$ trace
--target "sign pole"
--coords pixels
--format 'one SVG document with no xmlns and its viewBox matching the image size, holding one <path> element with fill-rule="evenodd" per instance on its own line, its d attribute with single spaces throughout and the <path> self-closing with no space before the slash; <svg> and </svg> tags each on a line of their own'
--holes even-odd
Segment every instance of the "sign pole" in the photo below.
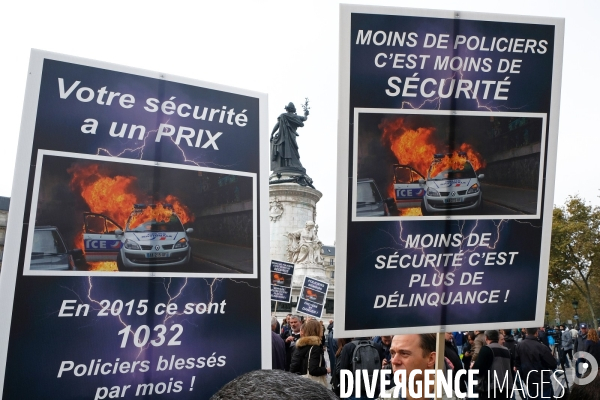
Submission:
<svg viewBox="0 0 600 400">
<path fill-rule="evenodd" d="M 444 370 L 444 366 L 445 358 L 444 354 L 445 352 L 445 332 L 438 332 L 436 335 L 436 360 L 435 367 L 436 371 L 439 370 Z M 436 400 L 442 400 L 442 393 L 436 393 Z M 437 389 L 437 375 L 437 371 L 436 373 L 435 384 Z"/>
</svg>

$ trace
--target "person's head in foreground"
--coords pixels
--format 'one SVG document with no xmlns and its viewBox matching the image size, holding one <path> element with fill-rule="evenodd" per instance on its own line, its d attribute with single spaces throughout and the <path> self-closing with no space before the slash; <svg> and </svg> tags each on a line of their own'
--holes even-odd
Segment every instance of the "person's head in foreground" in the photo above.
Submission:
<svg viewBox="0 0 600 400">
<path fill-rule="evenodd" d="M 422 371 L 426 369 L 433 369 L 435 366 L 436 352 L 436 334 L 409 334 L 407 335 L 396 335 L 393 337 L 390 349 L 392 369 L 395 372 L 402 369 L 406 370 L 406 377 L 410 376 L 411 371 L 418 369 Z M 422 381 L 424 375 L 420 374 L 415 376 L 415 381 Z"/>
<path fill-rule="evenodd" d="M 499 332 L 496 330 L 486 330 L 485 333 L 485 339 L 487 344 L 496 343 L 500 342 L 499 341 Z"/>
<path fill-rule="evenodd" d="M 573 384 L 568 400 L 600 400 L 600 375 L 597 375 L 593 381 L 586 385 L 581 385 Z"/>
<path fill-rule="evenodd" d="M 321 384 L 301 376 L 280 370 L 256 370 L 240 376 L 231 381 L 225 385 L 216 393 L 209 400 L 252 399 L 275 400 L 287 399 L 292 400 L 315 400 L 340 399 L 333 392 Z"/>
</svg>

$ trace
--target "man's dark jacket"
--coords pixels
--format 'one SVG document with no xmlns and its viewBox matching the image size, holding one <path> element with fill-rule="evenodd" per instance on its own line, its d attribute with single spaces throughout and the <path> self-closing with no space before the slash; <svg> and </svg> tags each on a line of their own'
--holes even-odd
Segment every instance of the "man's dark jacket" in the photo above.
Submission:
<svg viewBox="0 0 600 400">
<path fill-rule="evenodd" d="M 281 338 L 283 339 L 285 345 L 286 355 L 286 361 L 285 370 L 289 372 L 293 352 L 295 349 L 295 343 L 300 337 L 300 332 L 294 333 L 291 329 L 281 334 Z M 286 342 L 286 339 L 290 336 L 294 337 L 293 343 Z"/>
<path fill-rule="evenodd" d="M 585 349 L 585 345 L 587 340 L 587 332 L 584 336 L 581 331 L 580 331 L 575 341 L 574 346 L 574 353 L 579 352 L 577 351 L 582 351 Z"/>
<path fill-rule="evenodd" d="M 528 334 L 516 347 L 515 364 L 521 377 L 528 377 L 527 382 L 529 390 L 533 393 L 540 390 L 540 384 L 542 380 L 542 370 L 555 370 L 557 366 L 557 362 L 548 347 L 538 341 L 536 337 Z M 544 372 L 544 381 L 546 386 L 551 381 L 550 372 Z M 530 371 L 535 371 L 530 373 Z"/>
<path fill-rule="evenodd" d="M 285 370 L 286 354 L 285 344 L 279 335 L 274 332 L 270 332 L 272 333 L 272 369 L 276 369 Z"/>
</svg>

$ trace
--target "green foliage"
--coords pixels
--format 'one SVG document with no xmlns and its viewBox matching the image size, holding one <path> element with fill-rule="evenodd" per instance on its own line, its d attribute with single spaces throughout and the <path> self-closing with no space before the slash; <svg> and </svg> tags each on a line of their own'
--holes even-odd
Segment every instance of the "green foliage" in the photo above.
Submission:
<svg viewBox="0 0 600 400">
<path fill-rule="evenodd" d="M 563 207 L 555 207 L 553 213 L 549 274 L 549 297 L 559 303 L 572 301 L 566 296 L 573 296 L 573 288 L 585 302 L 579 308 L 588 308 L 593 323 L 595 323 L 594 300 L 594 292 L 597 292 L 595 282 L 600 276 L 600 208 L 586 204 L 580 197 L 570 197 Z"/>
</svg>

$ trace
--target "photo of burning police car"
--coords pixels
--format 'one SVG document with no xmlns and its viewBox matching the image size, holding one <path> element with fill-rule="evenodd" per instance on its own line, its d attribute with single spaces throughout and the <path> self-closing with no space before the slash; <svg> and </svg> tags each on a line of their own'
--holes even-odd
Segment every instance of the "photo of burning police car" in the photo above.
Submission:
<svg viewBox="0 0 600 400">
<path fill-rule="evenodd" d="M 414 109 L 382 112 L 377 109 L 355 109 L 353 151 L 352 209 L 353 220 L 360 221 L 410 219 L 420 218 L 469 219 L 490 218 L 540 218 L 544 183 L 542 177 L 546 136 L 546 115 L 509 112 L 476 112 Z M 365 193 L 380 193 L 368 202 Z M 377 188 L 366 192 L 366 182 Z M 366 210 L 365 204 L 374 210 Z"/>
<path fill-rule="evenodd" d="M 482 192 L 479 180 L 484 178 L 483 174 L 477 175 L 471 163 L 467 158 L 467 154 L 462 151 L 449 154 L 434 154 L 432 163 L 427 174 L 427 180 L 420 179 L 419 183 L 424 186 L 424 195 L 420 204 L 422 215 L 430 215 L 436 212 L 442 212 L 448 210 L 469 210 L 478 211 L 482 205 Z"/>
<path fill-rule="evenodd" d="M 29 256 L 23 273 L 32 275 L 56 273 L 78 275 L 119 273 L 128 275 L 179 276 L 192 274 L 205 277 L 236 276 L 252 276 L 257 274 L 256 229 L 257 213 L 255 203 L 257 186 L 255 174 L 189 166 L 153 163 L 140 160 L 123 160 L 113 157 L 75 154 L 43 150 L 37 162 L 42 167 L 34 184 L 35 196 L 30 219 L 36 223 L 35 235 L 31 234 Z"/>
<path fill-rule="evenodd" d="M 114 221 L 104 215 L 89 213 L 84 215 L 85 225 L 84 240 L 87 259 L 98 261 L 115 261 L 119 271 L 130 271 L 142 269 L 154 266 L 171 267 L 189 267 L 192 259 L 190 241 L 187 235 L 193 233 L 193 228 L 184 228 L 172 205 L 167 203 L 160 204 L 135 204 L 123 231 Z M 116 228 L 111 231 L 107 230 L 101 231 L 108 223 Z"/>
</svg>

